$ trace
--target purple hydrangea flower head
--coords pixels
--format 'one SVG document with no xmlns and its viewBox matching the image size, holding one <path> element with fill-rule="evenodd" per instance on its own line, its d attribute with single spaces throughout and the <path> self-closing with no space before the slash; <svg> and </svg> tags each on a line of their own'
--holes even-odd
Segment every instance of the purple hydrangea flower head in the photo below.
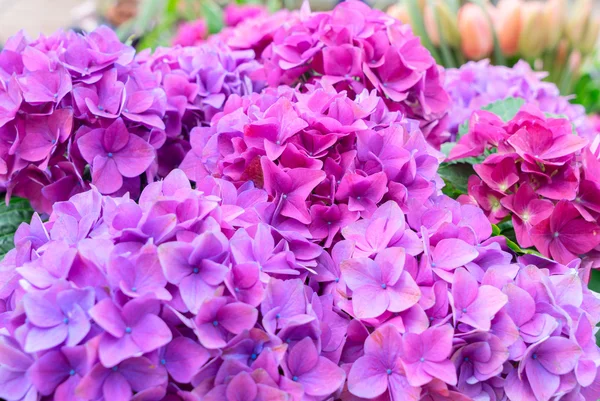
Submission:
<svg viewBox="0 0 600 401">
<path fill-rule="evenodd" d="M 233 51 L 223 43 L 205 44 L 196 47 L 160 49 L 153 54 L 143 53 L 136 56 L 133 48 L 120 42 L 114 32 L 105 26 L 83 36 L 72 32 L 61 32 L 32 41 L 20 34 L 10 41 L 1 53 L 0 97 L 0 188 L 4 189 L 8 198 L 13 195 L 28 198 L 37 212 L 51 214 L 53 202 L 68 200 L 72 195 L 89 189 L 90 180 L 103 194 L 121 195 L 129 192 L 134 199 L 139 195 L 142 182 L 151 182 L 166 175 L 180 164 L 190 147 L 189 132 L 198 125 L 207 125 L 214 114 L 220 112 L 229 96 L 244 95 L 261 90 L 264 84 L 250 76 L 259 66 L 252 51 Z"/>
<path fill-rule="evenodd" d="M 371 216 L 379 205 L 389 200 L 396 200 L 405 208 L 409 198 L 425 199 L 439 192 L 442 183 L 436 173 L 436 167 L 443 156 L 426 143 L 420 130 L 399 113 L 390 111 L 374 92 L 362 91 L 357 106 L 346 91 L 337 92 L 334 88 L 315 85 L 303 92 L 284 87 L 269 88 L 260 95 L 252 95 L 242 98 L 230 98 L 222 113 L 215 116 L 211 127 L 192 131 L 192 148 L 181 165 L 189 179 L 199 182 L 211 175 L 222 176 L 239 186 L 251 181 L 266 190 L 274 204 L 270 224 L 285 230 L 298 232 L 305 236 L 323 240 L 326 246 L 330 246 L 341 229 L 358 218 Z M 387 116 L 385 121 L 377 121 L 379 111 Z M 331 207 L 324 209 L 322 203 Z"/>
</svg>

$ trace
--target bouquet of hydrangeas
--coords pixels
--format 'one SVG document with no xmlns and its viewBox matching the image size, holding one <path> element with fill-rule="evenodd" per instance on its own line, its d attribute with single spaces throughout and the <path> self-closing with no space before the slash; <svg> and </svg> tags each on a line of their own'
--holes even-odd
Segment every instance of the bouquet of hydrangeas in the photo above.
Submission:
<svg viewBox="0 0 600 401">
<path fill-rule="evenodd" d="M 470 117 L 468 129 L 452 150 L 451 157 L 488 158 L 475 168 L 468 195 L 455 200 L 443 194 L 443 153 L 435 149 L 449 137 L 444 132 L 449 102 L 438 67 L 407 26 L 357 2 L 347 2 L 326 13 L 284 12 L 241 22 L 201 46 L 165 48 L 136 54 L 102 29 L 89 35 L 61 34 L 31 42 L 17 35 L 0 55 L 0 171 L 7 194 L 27 196 L 39 212 L 14 233 L 14 246 L 0 262 L 0 398 L 7 401 L 70 400 L 95 401 L 344 401 L 597 400 L 600 396 L 600 350 L 595 342 L 595 327 L 600 321 L 600 297 L 588 288 L 592 266 L 577 257 L 597 247 L 597 143 L 572 134 L 570 121 L 546 116 L 530 105 L 507 122 L 490 111 L 477 111 Z M 490 223 L 502 220 L 512 211 L 519 242 L 529 239 L 545 256 L 522 250 Z"/>
</svg>

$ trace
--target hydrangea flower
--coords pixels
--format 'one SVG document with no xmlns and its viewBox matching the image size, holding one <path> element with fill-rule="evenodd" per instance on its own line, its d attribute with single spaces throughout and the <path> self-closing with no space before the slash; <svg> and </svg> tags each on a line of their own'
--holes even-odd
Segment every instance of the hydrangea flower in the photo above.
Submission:
<svg viewBox="0 0 600 401">
<path fill-rule="evenodd" d="M 478 157 L 489 154 L 481 163 L 474 166 L 477 175 L 469 178 L 469 194 L 460 197 L 461 202 L 479 204 L 483 209 L 492 223 L 497 223 L 510 215 L 518 244 L 524 248 L 534 246 L 539 252 L 564 264 L 589 253 L 588 262 L 596 263 L 595 249 L 600 243 L 596 194 L 600 194 L 595 167 L 598 163 L 596 143 L 573 134 L 570 122 L 564 119 L 547 117 L 535 106 L 528 105 L 523 107 L 511 121 L 504 123 L 494 114 L 484 111 L 475 112 L 471 118 L 473 125 L 450 151 L 450 159 L 459 159 L 463 157 Z"/>
<path fill-rule="evenodd" d="M 511 401 L 541 401 L 561 396 L 591 401 L 598 398 L 600 350 L 595 344 L 593 328 L 600 320 L 600 302 L 584 283 L 588 268 L 574 262 L 566 265 L 534 255 L 513 256 L 503 237 L 490 237 L 492 230 L 482 210 L 441 195 L 408 199 L 403 209 L 392 199 L 375 208 L 373 213 L 342 224 L 330 247 L 322 247 L 322 238 L 307 238 L 295 231 L 271 225 L 270 220 L 282 201 L 255 187 L 251 180 L 237 187 L 229 180 L 205 176 L 193 190 L 183 171 L 175 170 L 163 180 L 148 184 L 137 203 L 128 197 L 102 196 L 96 188 L 55 204 L 53 213 L 45 224 L 35 215 L 30 224 L 23 224 L 15 237 L 15 246 L 0 264 L 0 330 L 0 396 L 9 401 L 52 397 L 56 399 L 181 400 L 390 400 L 505 399 Z"/>
<path fill-rule="evenodd" d="M 555 84 L 541 80 L 547 75 L 543 72 L 534 72 L 526 61 L 520 61 L 511 68 L 504 66 L 495 66 L 490 64 L 489 60 L 468 62 L 459 68 L 446 70 L 444 87 L 451 98 L 451 109 L 449 113 L 448 129 L 452 137 L 447 139 L 453 140 L 458 132 L 459 126 L 469 119 L 472 113 L 496 101 L 511 97 L 522 98 L 529 104 L 536 106 L 543 112 L 555 115 L 563 115 L 571 121 L 580 136 L 590 138 L 595 135 L 596 131 L 592 123 L 587 117 L 583 106 L 570 103 L 570 98 L 562 96 Z"/>
<path fill-rule="evenodd" d="M 346 92 L 315 85 L 302 92 L 287 87 L 269 88 L 262 93 L 240 98 L 234 96 L 228 100 L 222 113 L 216 115 L 210 127 L 198 127 L 191 132 L 192 148 L 180 166 L 191 180 L 198 181 L 211 175 L 224 177 L 239 186 L 250 180 L 266 191 L 273 203 L 269 222 L 274 226 L 296 231 L 305 237 L 322 240 L 330 247 L 343 225 L 347 226 L 360 216 L 369 218 L 384 201 L 394 200 L 404 208 L 408 207 L 408 199 L 426 200 L 430 195 L 439 193 L 442 183 L 436 173 L 437 166 L 443 156 L 429 145 L 414 121 L 405 119 L 397 112 L 391 112 L 374 91 L 370 93 L 365 90 L 353 101 Z"/>
<path fill-rule="evenodd" d="M 110 29 L 102 27 L 87 35 L 63 32 L 31 41 L 20 34 L 9 40 L 0 55 L 0 188 L 5 189 L 8 199 L 12 195 L 28 198 L 36 211 L 49 214 L 55 202 L 68 200 L 72 195 L 90 189 L 90 182 L 103 194 L 119 195 L 129 192 L 133 198 L 139 196 L 142 184 L 163 177 L 180 164 L 189 148 L 189 132 L 198 125 L 207 125 L 213 115 L 221 110 L 227 98 L 232 95 L 244 95 L 261 90 L 264 84 L 251 78 L 252 73 L 259 68 L 252 51 L 234 51 L 222 43 L 205 44 L 194 47 L 158 49 L 153 55 L 147 52 L 136 55 L 132 47 L 122 44 Z"/>
<path fill-rule="evenodd" d="M 402 112 L 406 117 L 416 120 L 430 143 L 438 147 L 443 141 L 446 114 L 451 102 L 443 87 L 443 77 L 433 58 L 412 32 L 409 25 L 404 25 L 397 20 L 360 2 L 352 1 L 339 3 L 332 11 L 311 13 L 307 7 L 287 17 L 283 14 L 276 14 L 270 17 L 261 17 L 239 25 L 222 35 L 231 47 L 255 50 L 263 66 L 262 74 L 271 86 L 284 84 L 291 85 L 320 82 L 326 87 L 331 85 L 337 90 L 347 90 L 349 97 L 359 96 L 365 89 L 369 91 L 375 90 L 391 109 Z M 251 29 L 258 32 L 250 33 Z"/>
</svg>

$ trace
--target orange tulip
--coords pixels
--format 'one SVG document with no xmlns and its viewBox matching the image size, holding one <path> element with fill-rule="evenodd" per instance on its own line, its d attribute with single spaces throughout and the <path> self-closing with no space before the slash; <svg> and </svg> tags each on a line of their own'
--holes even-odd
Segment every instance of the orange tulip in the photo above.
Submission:
<svg viewBox="0 0 600 401">
<path fill-rule="evenodd" d="M 494 25 L 500 48 L 504 54 L 511 56 L 517 53 L 518 49 L 519 39 L 521 32 L 521 14 L 522 0 L 500 0 L 497 6 L 496 13 L 493 13 L 494 19 Z"/>
<path fill-rule="evenodd" d="M 480 6 L 472 3 L 467 3 L 460 8 L 458 16 L 458 28 L 460 33 L 462 50 L 465 56 L 470 59 L 481 59 L 491 54 L 493 47 L 493 35 L 490 23 L 486 14 Z"/>
</svg>

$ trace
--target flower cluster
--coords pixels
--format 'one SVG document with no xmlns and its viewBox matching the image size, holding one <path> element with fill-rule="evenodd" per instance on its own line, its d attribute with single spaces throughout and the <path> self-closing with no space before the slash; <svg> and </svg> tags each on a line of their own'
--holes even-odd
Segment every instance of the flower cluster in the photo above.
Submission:
<svg viewBox="0 0 600 401">
<path fill-rule="evenodd" d="M 119 42 L 117 35 L 105 26 L 85 36 L 70 32 L 57 34 L 30 42 L 21 34 L 10 39 L 0 54 L 0 185 L 7 193 L 28 198 L 37 211 L 49 213 L 54 202 L 67 200 L 72 195 L 87 189 L 90 180 L 102 194 L 121 194 L 129 191 L 135 198 L 139 193 L 142 179 L 151 182 L 158 176 L 164 176 L 182 160 L 189 147 L 187 134 L 195 126 L 205 124 L 221 109 L 227 97 L 233 94 L 243 95 L 262 88 L 261 84 L 250 79 L 250 74 L 259 67 L 251 51 L 239 52 L 220 44 L 186 48 L 161 49 L 152 55 L 143 53 L 135 57 L 135 49 Z"/>
<path fill-rule="evenodd" d="M 260 33 L 260 39 L 254 37 L 259 33 L 246 37 L 247 28 L 257 29 L 257 21 L 233 30 L 243 40 L 237 44 L 227 43 L 233 47 L 242 47 L 247 39 L 247 48 L 256 48 L 256 42 L 269 41 L 264 51 L 259 50 L 265 80 L 272 86 L 320 81 L 325 86 L 332 86 L 339 90 L 347 90 L 351 97 L 360 94 L 364 89 L 377 91 L 378 95 L 385 99 L 390 108 L 418 121 L 429 142 L 438 146 L 445 127 L 441 120 L 446 114 L 449 104 L 449 98 L 443 88 L 439 67 L 408 26 L 358 1 L 342 2 L 330 12 L 314 13 L 304 10 L 290 18 L 285 18 L 285 24 L 280 24 L 278 16 L 260 20 L 272 22 L 267 34 Z"/>
<path fill-rule="evenodd" d="M 400 112 L 390 112 L 382 99 L 365 89 L 352 100 L 345 91 L 338 92 L 330 86 L 326 87 L 307 85 L 304 93 L 288 87 L 269 88 L 261 93 L 243 97 L 231 97 L 226 104 L 223 112 L 215 116 L 210 127 L 195 128 L 191 135 L 192 148 L 180 166 L 191 180 L 196 181 L 211 175 L 224 177 L 239 186 L 249 180 L 267 191 L 274 201 L 273 226 L 284 227 L 304 233 L 309 238 L 325 240 L 325 245 L 329 246 L 342 227 L 361 217 L 369 217 L 380 203 L 393 199 L 404 208 L 409 200 L 424 201 L 430 196 L 438 193 L 443 184 L 436 172 L 443 155 L 427 144 L 416 122 L 403 118 Z"/>
<path fill-rule="evenodd" d="M 497 223 L 511 216 L 517 241 L 522 248 L 535 246 L 543 255 L 550 256 L 561 263 L 567 263 L 580 255 L 588 253 L 600 244 L 600 229 L 598 225 L 600 190 L 599 172 L 600 163 L 585 139 L 573 134 L 571 123 L 565 119 L 545 117 L 540 110 L 532 106 L 524 106 L 511 121 L 505 123 L 494 114 L 484 111 L 475 112 L 470 120 L 470 129 L 450 152 L 450 159 L 478 156 L 491 152 L 482 163 L 474 166 L 477 175 L 469 178 L 468 196 L 462 196 L 461 201 L 477 204 L 484 209 L 491 223 Z"/>
<path fill-rule="evenodd" d="M 137 204 L 128 197 L 104 197 L 95 189 L 55 204 L 50 220 L 43 224 L 37 215 L 17 231 L 14 248 L 0 264 L 0 397 L 8 401 L 31 400 L 47 397 L 63 400 L 207 400 L 211 401 L 320 400 L 438 400 L 507 399 L 513 401 L 546 401 L 559 394 L 570 399 L 596 400 L 598 396 L 600 353 L 594 342 L 593 327 L 599 320 L 600 301 L 583 286 L 577 262 L 567 266 L 532 255 L 514 259 L 501 237 L 490 237 L 492 230 L 479 207 L 463 205 L 443 195 L 409 203 L 406 213 L 392 200 L 382 204 L 371 216 L 343 226 L 341 237 L 329 251 L 293 232 L 272 227 L 269 195 L 249 182 L 236 189 L 233 183 L 207 176 L 193 190 L 182 171 L 178 170 L 145 188 Z"/>
<path fill-rule="evenodd" d="M 574 124 L 579 135 L 583 137 L 592 137 L 595 133 L 594 128 L 587 118 L 583 106 L 571 104 L 568 97 L 560 96 L 559 90 L 555 84 L 542 81 L 546 74 L 542 72 L 534 72 L 526 62 L 520 61 L 512 68 L 501 66 L 492 66 L 488 60 L 483 60 L 478 62 L 469 62 L 457 69 L 448 69 L 445 73 L 445 88 L 452 100 L 448 126 L 453 140 L 456 135 L 461 124 L 468 120 L 473 112 L 496 101 L 511 97 L 522 98 L 528 103 L 539 107 L 541 111 L 554 115 L 561 115 L 567 118 Z"/>
</svg>

